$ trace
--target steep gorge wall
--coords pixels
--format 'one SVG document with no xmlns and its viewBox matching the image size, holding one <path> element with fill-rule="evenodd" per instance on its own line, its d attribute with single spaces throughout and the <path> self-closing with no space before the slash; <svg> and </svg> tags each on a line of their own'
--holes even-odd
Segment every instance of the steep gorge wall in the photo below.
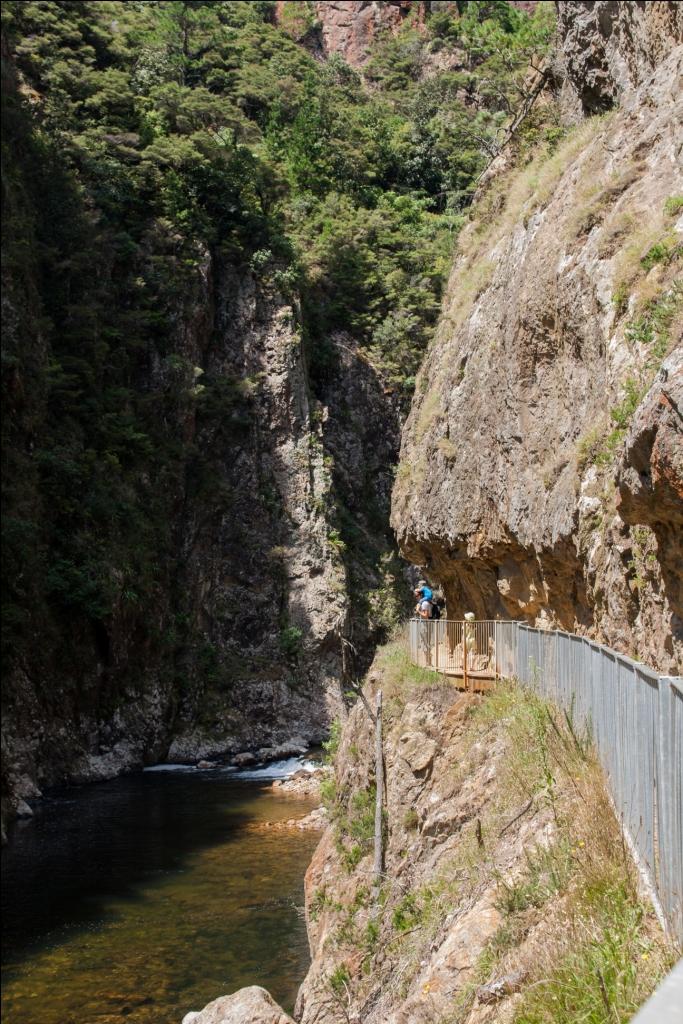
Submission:
<svg viewBox="0 0 683 1024">
<path fill-rule="evenodd" d="M 6 401 L 3 451 L 8 552 L 19 551 L 20 564 L 6 566 L 7 654 L 3 684 L 3 812 L 58 782 L 104 778 L 158 759 L 184 759 L 322 740 L 338 708 L 346 675 L 363 669 L 386 625 L 386 605 L 392 601 L 392 545 L 388 527 L 392 464 L 397 456 L 399 421 L 393 398 L 348 335 L 331 337 L 328 379 L 312 385 L 297 296 L 284 296 L 271 273 L 257 273 L 197 242 L 191 260 L 162 221 L 151 228 L 136 269 L 139 283 L 159 278 L 169 286 L 156 300 L 154 315 L 168 325 L 135 358 L 133 374 L 122 379 L 110 365 L 99 374 L 94 356 L 90 373 L 92 392 L 125 383 L 133 401 L 144 404 L 157 449 L 126 469 L 128 454 L 93 455 L 105 505 L 102 536 L 86 532 L 77 515 L 78 504 L 92 501 L 93 480 L 77 477 L 52 507 L 47 472 L 58 452 L 60 473 L 77 466 L 79 435 L 68 420 L 62 444 L 75 446 L 73 463 L 62 457 L 47 381 L 64 326 L 52 321 L 40 234 L 54 212 L 40 208 L 40 186 L 33 184 L 38 154 L 20 107 L 6 121 L 15 143 L 7 152 L 7 218 L 25 235 L 27 263 L 17 264 L 11 236 L 2 283 Z M 110 608 L 96 606 L 94 578 L 85 582 L 54 556 L 54 539 L 70 520 L 92 548 L 100 547 L 114 599 Z M 104 254 L 81 295 L 64 259 L 72 302 L 96 308 L 96 282 L 116 279 L 115 260 Z M 97 438 L 98 426 L 85 412 L 82 434 Z M 5 85 L 10 97 L 16 86 L 9 60 Z M 145 590 L 121 577 L 122 570 L 144 582 Z M 68 581 L 68 604 L 61 594 Z"/>
<path fill-rule="evenodd" d="M 617 109 L 581 122 L 552 155 L 537 157 L 520 170 L 494 178 L 473 211 L 473 221 L 462 237 L 438 334 L 422 368 L 412 409 L 403 433 L 401 461 L 393 497 L 392 521 L 404 553 L 444 586 L 451 617 L 472 609 L 479 617 L 512 617 L 590 634 L 663 670 L 679 671 L 683 658 L 683 604 L 679 523 L 683 498 L 681 411 L 680 219 L 681 167 L 681 8 L 675 4 L 597 4 L 559 4 L 565 109 L 571 112 Z"/>
<path fill-rule="evenodd" d="M 6 681 L 3 726 L 6 790 L 10 802 L 35 795 L 38 787 L 65 780 L 102 778 L 156 759 L 188 759 L 294 742 L 320 742 L 337 711 L 346 672 L 361 670 L 382 628 L 382 608 L 362 604 L 367 595 L 388 585 L 379 560 L 392 554 L 386 533 L 391 477 L 388 468 L 396 457 L 399 421 L 371 367 L 349 351 L 349 339 L 339 339 L 339 361 L 328 405 L 311 394 L 296 309 L 268 285 L 230 267 L 214 267 L 207 258 L 197 290 L 195 307 L 178 313 L 182 332 L 175 350 L 190 366 L 204 369 L 208 401 L 216 401 L 215 382 L 230 381 L 228 398 L 217 416 L 203 406 L 202 395 L 188 403 L 176 425 L 180 459 L 171 478 L 152 480 L 151 487 L 163 487 L 168 547 L 158 552 L 154 605 L 132 608 L 123 601 L 102 621 L 54 615 L 36 583 L 41 609 L 37 642 L 23 647 Z M 347 498 L 366 549 L 364 561 L 347 550 L 337 530 L 337 493 L 345 493 L 335 474 L 361 484 L 355 499 Z M 168 387 L 168 365 L 162 357 L 152 359 L 145 387 L 152 392 Z M 342 637 L 354 644 L 355 655 L 343 652 Z M 191 372 L 182 386 L 196 389 Z"/>
<path fill-rule="evenodd" d="M 45 382 L 54 344 L 42 298 L 51 288 L 37 257 L 8 267 L 5 290 L 9 476 L 21 484 L 10 494 L 10 518 L 31 552 L 10 601 L 30 615 L 3 690 L 3 797 L 11 805 L 55 781 L 103 777 L 165 755 L 186 758 L 321 737 L 345 675 L 361 671 L 396 607 L 392 545 L 386 526 L 400 420 L 394 398 L 349 334 L 330 337 L 331 370 L 321 382 L 308 368 L 297 296 L 283 295 L 275 273 L 260 273 L 201 244 L 188 257 L 174 233 L 160 222 L 145 240 L 135 288 L 161 277 L 167 288 L 150 316 L 165 317 L 169 331 L 138 353 L 129 386 L 148 406 L 164 443 L 164 458 L 130 474 L 131 501 L 146 513 L 122 529 L 116 559 L 124 564 L 136 530 L 143 534 L 149 591 L 130 592 L 123 577 L 113 580 L 118 597 L 107 614 L 57 608 L 41 569 L 54 514 L 39 480 L 49 422 Z M 623 338 L 633 309 L 616 309 L 607 294 L 621 272 L 617 252 L 625 237 L 640 257 L 650 238 L 630 238 L 628 222 L 654 216 L 653 234 L 670 231 L 662 202 L 675 191 L 674 58 L 670 54 L 648 85 L 655 62 L 665 60 L 680 12 L 674 4 L 626 5 L 586 5 L 585 17 L 570 17 L 562 6 L 569 81 L 582 82 L 588 74 L 582 30 L 606 41 L 599 57 L 600 110 L 622 101 L 624 109 L 587 139 L 569 143 L 567 172 L 550 161 L 546 189 L 559 180 L 558 198 L 517 196 L 530 207 L 527 224 L 491 203 L 490 218 L 503 218 L 489 254 L 478 251 L 461 281 L 462 262 L 454 270 L 451 293 L 457 333 L 446 317 L 425 369 L 404 442 L 405 461 L 395 493 L 395 526 L 408 555 L 444 580 L 451 609 L 527 616 L 590 629 L 661 664 L 671 664 L 680 596 L 677 543 L 680 469 L 675 368 L 651 392 L 634 419 L 618 481 L 622 504 L 617 517 L 613 470 L 587 467 L 578 501 L 575 465 L 609 393 L 619 400 L 619 381 L 651 360 L 646 344 L 628 347 Z M 8 157 L 18 162 L 21 186 L 9 205 L 33 252 L 43 252 L 39 222 L 55 215 L 30 185 L 38 160 L 22 134 Z M 323 15 L 352 6 L 402 20 L 408 4 L 325 4 Z M 113 256 L 92 267 L 93 292 L 120 273 Z M 655 265 L 646 285 L 661 293 L 671 280 L 672 266 Z M 573 116 L 593 106 L 568 84 L 564 99 Z M 561 274 L 552 270 L 559 224 L 568 230 Z M 107 142 L 137 160 L 133 136 L 111 135 Z M 618 60 L 621 37 L 637 41 L 626 73 Z M 526 480 L 532 436 L 545 468 Z M 471 297 L 498 261 L 496 272 L 469 312 L 458 288 Z M 60 261 L 59 286 L 70 291 L 71 252 Z M 493 367 L 486 347 L 493 338 L 508 355 Z M 598 173 L 618 185 L 588 194 Z M 125 310 L 133 301 L 126 289 L 112 293 Z M 93 210 L 79 210 L 91 231 Z M 567 398 L 563 373 L 576 384 Z M 476 441 L 457 449 L 462 433 Z M 503 494 L 512 511 L 498 511 Z"/>
</svg>

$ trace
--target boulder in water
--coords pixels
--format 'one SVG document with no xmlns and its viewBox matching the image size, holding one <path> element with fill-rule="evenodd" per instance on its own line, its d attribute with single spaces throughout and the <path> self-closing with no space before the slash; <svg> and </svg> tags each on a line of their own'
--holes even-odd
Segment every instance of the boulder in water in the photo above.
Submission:
<svg viewBox="0 0 683 1024">
<path fill-rule="evenodd" d="M 33 811 L 29 804 L 21 798 L 16 805 L 16 816 L 20 818 L 29 818 L 33 817 Z"/>
<path fill-rule="evenodd" d="M 272 998 L 266 990 L 258 986 L 250 986 L 241 989 L 229 996 L 222 996 L 210 1003 L 200 1012 L 193 1011 L 185 1015 L 181 1024 L 294 1024 L 292 1019 Z"/>
<path fill-rule="evenodd" d="M 232 759 L 232 763 L 238 767 L 244 767 L 252 765 L 256 763 L 257 759 L 254 753 L 247 751 L 236 754 Z"/>
</svg>

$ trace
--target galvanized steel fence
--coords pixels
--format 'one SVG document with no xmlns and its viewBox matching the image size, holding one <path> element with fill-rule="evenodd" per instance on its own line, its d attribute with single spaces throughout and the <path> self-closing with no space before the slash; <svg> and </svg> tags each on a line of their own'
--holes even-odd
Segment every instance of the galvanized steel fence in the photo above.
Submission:
<svg viewBox="0 0 683 1024">
<path fill-rule="evenodd" d="M 656 907 L 674 938 L 683 946 L 683 677 L 664 676 L 588 638 L 564 632 L 538 629 L 519 622 L 468 622 L 412 620 L 409 625 L 409 651 L 413 663 L 452 675 L 490 673 L 498 677 L 514 677 L 570 713 L 578 726 L 590 729 L 607 779 L 611 797 L 635 856 L 652 889 Z"/>
</svg>

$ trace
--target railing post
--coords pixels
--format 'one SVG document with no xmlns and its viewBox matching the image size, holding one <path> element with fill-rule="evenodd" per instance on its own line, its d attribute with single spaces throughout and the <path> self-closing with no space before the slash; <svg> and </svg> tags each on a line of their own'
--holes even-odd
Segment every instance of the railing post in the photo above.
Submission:
<svg viewBox="0 0 683 1024">
<path fill-rule="evenodd" d="M 379 888 L 381 881 L 383 856 L 382 843 L 382 828 L 383 790 L 384 775 L 383 760 L 382 729 L 382 691 L 378 690 L 376 698 L 375 725 L 375 739 L 376 743 L 375 758 L 375 770 L 376 792 L 374 836 L 374 859 L 373 872 L 375 889 Z"/>
<path fill-rule="evenodd" d="M 494 678 L 497 679 L 498 677 L 498 646 L 497 642 L 498 636 L 498 626 L 497 621 L 494 621 L 493 626 L 494 661 L 493 664 Z"/>
<path fill-rule="evenodd" d="M 658 756 L 656 765 L 658 826 L 659 830 L 659 888 L 667 919 L 667 924 L 671 935 L 680 941 L 683 935 L 683 785 L 681 781 L 680 760 L 683 749 L 680 711 L 683 711 L 682 688 L 679 679 L 661 676 L 658 681 Z"/>
</svg>

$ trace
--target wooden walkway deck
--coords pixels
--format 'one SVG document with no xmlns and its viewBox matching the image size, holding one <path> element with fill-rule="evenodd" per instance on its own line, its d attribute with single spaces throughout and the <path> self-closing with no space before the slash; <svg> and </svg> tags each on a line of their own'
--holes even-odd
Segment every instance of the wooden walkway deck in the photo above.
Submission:
<svg viewBox="0 0 683 1024">
<path fill-rule="evenodd" d="M 436 675 L 440 675 L 449 680 L 455 687 L 464 691 L 473 692 L 488 692 L 494 688 L 496 676 L 493 672 L 468 672 L 466 678 L 461 670 L 444 670 L 433 668 L 430 666 L 423 666 L 428 669 L 432 669 Z"/>
<path fill-rule="evenodd" d="M 509 639 L 506 634 L 510 624 L 491 620 L 474 621 L 456 620 L 426 620 L 412 619 L 409 624 L 409 653 L 413 663 L 448 680 L 457 688 L 471 692 L 486 692 L 494 687 L 496 679 L 503 675 L 507 666 Z"/>
</svg>

